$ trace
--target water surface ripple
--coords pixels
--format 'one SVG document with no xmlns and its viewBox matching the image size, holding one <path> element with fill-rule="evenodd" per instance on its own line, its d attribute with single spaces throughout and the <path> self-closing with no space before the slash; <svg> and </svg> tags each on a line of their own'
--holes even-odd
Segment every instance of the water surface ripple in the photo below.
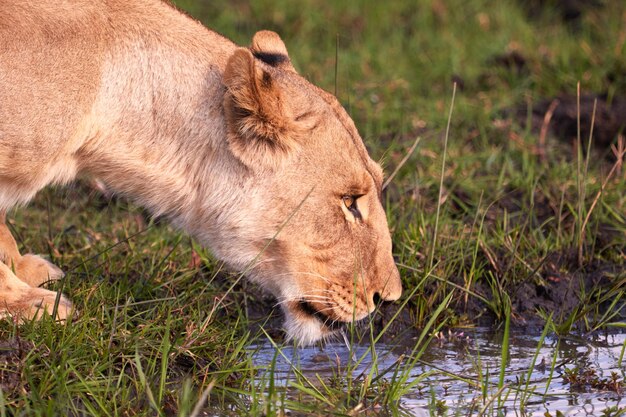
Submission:
<svg viewBox="0 0 626 417">
<path fill-rule="evenodd" d="M 498 394 L 498 387 L 502 353 L 502 335 L 483 328 L 466 331 L 447 333 L 432 342 L 414 366 L 401 370 L 410 373 L 409 382 L 428 372 L 432 373 L 401 397 L 400 414 L 418 416 L 441 415 L 479 415 L 484 408 L 485 415 L 512 416 L 546 416 L 546 411 L 555 417 L 558 410 L 566 416 L 592 416 L 611 415 L 608 410 L 626 407 L 620 392 L 595 385 L 592 381 L 609 381 L 614 372 L 623 385 L 625 365 L 620 363 L 626 341 L 626 333 L 597 333 L 590 335 L 565 337 L 547 336 L 537 352 L 541 332 L 513 331 L 509 343 L 509 359 L 505 368 L 504 389 Z M 367 344 L 356 344 L 350 349 L 343 343 L 334 343 L 321 347 L 302 348 L 284 347 L 279 350 L 269 343 L 249 347 L 255 364 L 259 369 L 259 379 L 268 378 L 267 370 L 271 369 L 276 386 L 288 387 L 295 377 L 294 367 L 309 380 L 329 380 L 345 374 L 347 368 L 351 369 L 351 376 L 356 379 L 372 370 L 372 356 Z M 377 371 L 393 369 L 400 355 L 405 354 L 404 365 L 409 361 L 414 341 L 404 339 L 401 345 L 376 344 Z M 566 374 L 577 370 L 595 373 L 593 377 L 578 379 L 578 386 L 566 381 Z M 392 379 L 393 371 L 383 377 Z"/>
</svg>

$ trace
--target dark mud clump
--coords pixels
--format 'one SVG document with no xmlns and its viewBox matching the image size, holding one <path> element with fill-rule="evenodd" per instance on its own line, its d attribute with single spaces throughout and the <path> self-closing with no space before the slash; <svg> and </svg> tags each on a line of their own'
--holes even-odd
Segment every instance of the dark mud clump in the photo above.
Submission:
<svg viewBox="0 0 626 417">
<path fill-rule="evenodd" d="M 519 2 L 526 11 L 528 15 L 531 19 L 536 19 L 549 14 L 555 14 L 565 22 L 576 27 L 579 20 L 587 10 L 602 8 L 602 2 L 598 0 L 524 0 Z"/>
<path fill-rule="evenodd" d="M 22 375 L 21 371 L 24 365 L 25 358 L 34 347 L 31 342 L 23 340 L 19 337 L 11 340 L 0 340 L 0 389 L 4 392 L 14 392 L 22 387 L 23 389 Z"/>
<path fill-rule="evenodd" d="M 493 56 L 489 63 L 489 64 L 501 67 L 511 71 L 517 74 L 525 73 L 528 70 L 526 58 L 520 53 L 517 51 L 511 51 L 509 52 Z"/>
<path fill-rule="evenodd" d="M 537 314 L 538 310 L 544 312 L 546 316 L 552 313 L 555 321 L 560 322 L 572 314 L 585 314 L 585 308 L 592 307 L 587 301 L 590 294 L 595 294 L 598 299 L 616 285 L 615 278 L 622 270 L 619 265 L 606 262 L 593 262 L 584 269 L 580 269 L 574 266 L 576 262 L 574 253 L 555 253 L 549 255 L 544 261 L 544 265 L 540 273 L 541 279 L 531 279 L 520 282 L 511 294 L 513 313 L 517 315 L 518 323 L 535 322 L 540 318 Z M 601 312 L 606 305 L 597 305 L 597 310 Z"/>
<path fill-rule="evenodd" d="M 531 129 L 539 133 L 547 118 L 549 131 L 556 137 L 564 141 L 576 141 L 578 136 L 578 121 L 580 112 L 580 136 L 586 145 L 593 127 L 592 144 L 597 148 L 607 149 L 616 139 L 619 134 L 623 134 L 626 128 L 626 96 L 614 96 L 610 98 L 606 95 L 586 94 L 580 96 L 580 107 L 578 103 L 578 98 L 574 95 L 562 94 L 553 98 L 545 98 L 533 103 L 519 105 L 516 112 L 517 119 L 521 125 L 525 125 L 528 119 L 529 112 L 531 116 Z M 596 108 L 594 113 L 594 102 Z"/>
<path fill-rule="evenodd" d="M 584 267 L 579 267 L 577 254 L 575 250 L 548 253 L 534 273 L 522 279 L 507 282 L 502 289 L 510 297 L 512 322 L 517 325 L 542 325 L 545 318 L 551 315 L 556 323 L 561 323 L 574 316 L 577 322 L 585 316 L 590 323 L 599 318 L 593 314 L 603 315 L 611 306 L 612 294 L 618 294 L 626 284 L 626 273 L 622 264 L 608 261 L 593 260 L 586 263 Z M 467 304 L 459 302 L 451 306 L 456 312 L 462 312 L 468 317 L 472 318 L 472 324 L 485 325 L 496 325 L 502 322 L 504 317 L 498 315 L 502 311 L 494 311 L 477 297 L 469 297 Z M 483 281 L 479 281 L 472 287 L 473 291 L 488 300 L 497 300 L 499 294 L 494 293 L 494 287 Z M 617 311 L 614 322 L 626 317 L 626 311 Z M 494 277 L 498 275 L 498 271 L 493 270 Z"/>
</svg>

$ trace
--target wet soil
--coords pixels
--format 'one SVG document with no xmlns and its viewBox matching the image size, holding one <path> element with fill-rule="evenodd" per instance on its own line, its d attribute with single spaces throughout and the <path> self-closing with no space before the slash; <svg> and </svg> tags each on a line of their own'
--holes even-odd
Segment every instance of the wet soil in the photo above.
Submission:
<svg viewBox="0 0 626 417">
<path fill-rule="evenodd" d="M 553 136 L 561 140 L 576 143 L 578 132 L 578 115 L 580 110 L 580 136 L 586 145 L 593 125 L 592 146 L 603 149 L 608 148 L 616 139 L 619 134 L 624 134 L 626 127 L 626 96 L 617 96 L 609 97 L 605 94 L 589 94 L 581 95 L 579 108 L 578 99 L 575 95 L 562 94 L 551 98 L 544 98 L 534 102 L 519 105 L 515 111 L 517 122 L 524 127 L 528 120 L 529 112 L 531 116 L 530 122 L 532 131 L 539 133 L 546 120 L 548 121 L 548 129 Z"/>
<path fill-rule="evenodd" d="M 501 67 L 514 72 L 520 74 L 527 71 L 527 61 L 525 57 L 519 52 L 514 50 L 509 52 L 497 55 L 492 58 L 489 64 Z"/>
<path fill-rule="evenodd" d="M 585 269 L 580 269 L 574 266 L 576 258 L 574 254 L 551 253 L 545 260 L 541 273 L 541 279 L 533 279 L 525 280 L 515 286 L 510 293 L 512 305 L 513 320 L 518 324 L 535 323 L 542 320 L 536 313 L 543 310 L 548 316 L 551 312 L 555 321 L 559 322 L 589 306 L 586 302 L 586 295 L 594 292 L 600 294 L 610 290 L 616 285 L 615 278 L 622 272 L 622 282 L 626 277 L 623 273 L 623 267 L 607 262 L 594 262 Z M 597 309 L 602 310 L 607 305 L 599 305 Z M 565 269 L 563 265 L 570 265 Z M 626 282 L 621 284 L 626 287 Z"/>
<path fill-rule="evenodd" d="M 540 97 L 503 110 L 503 117 L 512 119 L 519 125 L 525 127 L 540 136 L 545 133 L 567 143 L 575 143 L 578 137 L 580 122 L 580 138 L 586 146 L 590 137 L 592 137 L 592 145 L 597 149 L 606 149 L 605 154 L 610 155 L 609 147 L 617 141 L 618 135 L 624 135 L 626 131 L 626 95 L 601 92 L 588 92 L 580 95 L 568 93 L 562 93 L 552 97 Z M 520 51 L 513 50 L 491 57 L 485 64 L 488 69 L 498 67 L 512 74 L 523 76 L 530 74 L 529 61 Z M 624 92 L 622 86 L 626 84 L 625 69 L 620 61 L 606 72 L 604 81 L 606 85 L 611 86 L 613 91 Z M 553 7 L 563 7 L 564 13 L 577 13 L 582 11 L 584 2 L 574 1 L 559 1 L 551 2 L 538 0 L 533 2 L 537 9 L 545 8 L 547 3 L 554 3 Z M 494 76 L 490 70 L 486 70 L 479 78 L 479 82 L 489 89 L 490 77 Z"/>
<path fill-rule="evenodd" d="M 585 12 L 591 9 L 597 9 L 602 7 L 602 1 L 596 0 L 523 0 L 518 3 L 524 8 L 531 19 L 536 19 L 549 14 L 555 14 L 565 22 L 571 25 L 575 25 Z"/>
<path fill-rule="evenodd" d="M 615 263 L 597 261 L 587 265 L 583 268 L 578 268 L 575 254 L 554 252 L 548 255 L 543 261 L 542 265 L 533 276 L 513 283 L 502 280 L 505 284 L 502 290 L 510 297 L 512 325 L 520 327 L 530 326 L 534 328 L 543 326 L 545 318 L 551 314 L 555 323 L 564 323 L 571 315 L 579 320 L 584 316 L 588 317 L 590 322 L 594 321 L 593 312 L 600 314 L 606 311 L 612 298 L 602 303 L 591 305 L 590 299 L 595 301 L 604 295 L 626 288 L 626 276 L 623 266 Z M 504 316 L 502 310 L 495 310 L 476 297 L 466 297 L 458 296 L 452 300 L 448 310 L 459 318 L 460 324 L 496 328 L 503 324 Z M 500 296 L 495 288 L 484 281 L 478 281 L 472 285 L 472 291 L 488 300 L 498 300 Z M 397 329 L 411 324 L 410 312 L 406 314 L 401 314 Z M 381 310 L 388 319 L 397 311 L 392 307 Z M 426 285 L 424 292 L 428 295 L 435 291 L 437 284 Z M 613 321 L 626 319 L 626 311 L 620 311 Z M 494 302 L 495 307 L 501 307 L 500 302 Z M 463 285 L 460 278 L 456 284 Z M 493 275 L 497 275 L 498 271 L 492 270 Z"/>
<path fill-rule="evenodd" d="M 17 337 L 9 340 L 0 340 L 0 389 L 6 393 L 11 393 L 24 388 L 24 384 L 21 377 L 22 373 L 23 363 L 28 353 L 34 349 L 34 345 L 30 342 Z"/>
</svg>

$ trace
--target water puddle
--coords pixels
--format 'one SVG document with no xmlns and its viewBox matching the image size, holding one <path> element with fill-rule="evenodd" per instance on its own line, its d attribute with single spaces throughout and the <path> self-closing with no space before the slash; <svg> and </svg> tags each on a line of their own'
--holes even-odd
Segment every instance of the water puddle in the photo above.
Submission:
<svg viewBox="0 0 626 417">
<path fill-rule="evenodd" d="M 392 381 L 402 375 L 406 376 L 405 384 L 415 382 L 401 397 L 401 414 L 416 416 L 443 415 L 480 415 L 519 416 L 556 416 L 558 410 L 566 416 L 589 416 L 612 415 L 612 411 L 626 406 L 626 401 L 622 400 L 626 362 L 620 363 L 626 344 L 626 333 L 594 334 L 589 336 L 560 338 L 549 336 L 539 348 L 540 334 L 512 332 L 509 343 L 509 359 L 504 371 L 504 388 L 499 390 L 502 348 L 502 336 L 483 329 L 474 329 L 461 333 L 445 334 L 431 343 L 421 356 L 419 362 L 411 363 L 412 345 L 406 343 L 402 346 L 376 344 L 375 362 L 367 345 L 353 345 L 352 351 L 344 343 L 333 343 L 321 348 L 301 348 L 285 347 L 278 350 L 270 343 L 250 347 L 254 363 L 260 370 L 258 376 L 259 380 L 272 378 L 275 385 L 287 388 L 293 381 L 305 379 L 323 385 L 348 376 L 359 381 L 367 375 L 375 379 L 377 374 L 384 373 L 382 378 Z M 378 367 L 372 370 L 373 362 Z"/>
</svg>

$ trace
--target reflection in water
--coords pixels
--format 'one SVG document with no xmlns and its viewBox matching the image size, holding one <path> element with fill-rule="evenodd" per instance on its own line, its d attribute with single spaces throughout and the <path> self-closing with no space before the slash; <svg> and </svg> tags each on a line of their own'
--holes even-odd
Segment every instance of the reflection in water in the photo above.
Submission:
<svg viewBox="0 0 626 417">
<path fill-rule="evenodd" d="M 515 416 L 544 416 L 547 411 L 554 416 L 558 410 L 566 416 L 600 416 L 609 407 L 625 407 L 617 393 L 582 382 L 577 388 L 563 379 L 567 372 L 577 369 L 593 369 L 597 380 L 608 380 L 615 371 L 623 382 L 626 362 L 619 367 L 620 359 L 626 340 L 626 334 L 595 334 L 590 336 L 561 338 L 547 337 L 537 353 L 540 335 L 512 331 L 509 344 L 509 361 L 505 369 L 505 389 L 499 396 L 501 403 L 498 415 Z M 447 415 L 477 415 L 492 396 L 496 396 L 501 362 L 501 336 L 484 329 L 475 329 L 463 334 L 448 334 L 434 340 L 414 368 L 408 371 L 413 379 L 427 372 L 434 372 L 403 398 L 400 405 L 411 415 L 429 416 L 434 398 L 447 406 Z M 366 345 L 353 345 L 351 352 L 344 344 L 330 344 L 322 348 L 301 348 L 285 347 L 278 351 L 270 344 L 250 346 L 255 364 L 261 369 L 272 368 L 276 385 L 286 386 L 294 377 L 294 367 L 311 380 L 330 378 L 345 374 L 345 369 L 352 369 L 352 378 L 372 371 L 372 363 L 376 362 L 379 370 L 394 367 L 400 355 L 410 353 L 413 347 L 378 344 L 375 350 L 377 361 L 373 361 Z M 534 357 L 536 357 L 529 381 L 527 377 Z M 262 371 L 258 377 L 264 378 Z"/>
</svg>

